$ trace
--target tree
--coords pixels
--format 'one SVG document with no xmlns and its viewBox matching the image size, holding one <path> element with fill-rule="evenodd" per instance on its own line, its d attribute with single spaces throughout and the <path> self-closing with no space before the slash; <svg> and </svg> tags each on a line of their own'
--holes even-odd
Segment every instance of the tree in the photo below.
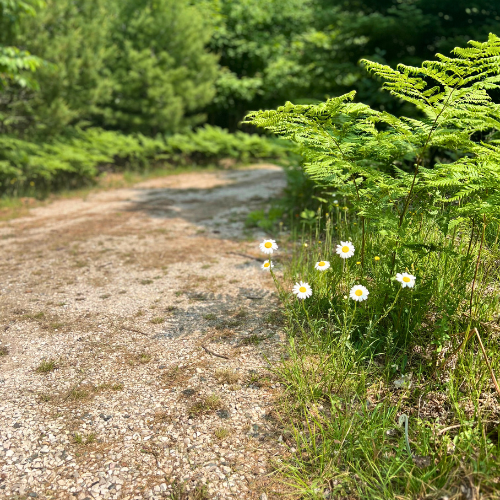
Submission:
<svg viewBox="0 0 500 500">
<path fill-rule="evenodd" d="M 83 2 L 76 2 L 72 0 L 49 0 L 46 7 L 35 17 L 24 20 L 17 38 L 18 42 L 52 63 L 50 66 L 45 66 L 37 72 L 37 81 L 41 90 L 35 93 L 24 93 L 11 89 L 10 115 L 19 117 L 16 122 L 10 125 L 31 137 L 35 135 L 41 137 L 57 135 L 65 131 L 69 125 L 83 125 L 90 123 L 99 103 L 110 96 L 110 82 L 105 70 L 104 60 L 110 48 L 109 37 L 114 11 L 115 0 L 87 0 Z"/>
<path fill-rule="evenodd" d="M 389 109 L 397 114 L 414 112 L 410 107 L 379 91 L 381 82 L 370 78 L 358 61 L 363 58 L 394 66 L 399 63 L 418 65 L 437 51 L 445 53 L 471 39 L 486 40 L 489 32 L 500 33 L 500 8 L 496 0 L 353 0 L 346 1 L 317 0 L 200 0 L 196 3 L 211 13 L 215 29 L 210 48 L 220 55 L 221 72 L 217 81 L 217 96 L 209 109 L 211 122 L 235 128 L 245 111 L 279 106 L 288 100 L 298 103 L 314 102 L 342 94 L 353 88 L 357 91 L 357 98 L 380 109 Z"/>
<path fill-rule="evenodd" d="M 486 41 L 490 32 L 500 33 L 500 4 L 494 0 L 442 0 L 438 2 L 431 0 L 355 0 L 342 2 L 333 7 L 331 0 L 318 0 L 319 9 L 314 10 L 316 14 L 314 25 L 317 30 L 316 36 L 307 35 L 301 64 L 309 69 L 311 81 L 309 95 L 318 99 L 342 94 L 352 89 L 357 91 L 358 99 L 381 109 L 388 109 L 399 114 L 411 112 L 411 108 L 380 91 L 380 81 L 374 81 L 358 62 L 364 57 L 394 67 L 398 64 L 418 65 L 424 60 L 432 58 L 436 52 L 447 53 L 457 46 L 464 45 L 471 39 Z"/>
<path fill-rule="evenodd" d="M 289 98 L 304 96 L 303 92 L 309 80 L 306 74 L 307 68 L 302 67 L 299 55 L 302 50 L 300 37 L 311 28 L 314 18 L 313 11 L 316 4 L 315 0 L 202 0 L 198 5 L 207 10 L 214 27 L 214 33 L 210 42 L 210 49 L 220 57 L 221 70 L 217 79 L 217 94 L 209 109 L 210 121 L 232 128 L 235 128 L 247 110 L 272 106 Z"/>
<path fill-rule="evenodd" d="M 214 83 L 217 73 L 217 58 L 204 48 L 212 33 L 203 20 L 199 11 L 190 5 L 187 0 L 127 0 L 119 3 L 120 7 L 111 31 L 111 49 L 105 59 L 106 73 L 111 78 L 111 92 L 109 98 L 100 102 L 100 108 L 95 115 L 105 126 L 150 134 L 174 132 L 204 121 L 205 115 L 200 111 L 210 102 L 215 93 Z"/>
<path fill-rule="evenodd" d="M 39 58 L 30 54 L 28 51 L 11 46 L 6 45 L 14 37 L 18 30 L 20 21 L 23 16 L 30 15 L 35 15 L 35 7 L 41 7 L 43 4 L 42 0 L 30 0 L 26 1 L 16 0 L 0 0 L 0 89 L 4 88 L 9 82 L 13 82 L 23 87 L 36 87 L 36 82 L 26 74 L 30 72 L 33 72 L 42 65 L 43 61 Z"/>
</svg>

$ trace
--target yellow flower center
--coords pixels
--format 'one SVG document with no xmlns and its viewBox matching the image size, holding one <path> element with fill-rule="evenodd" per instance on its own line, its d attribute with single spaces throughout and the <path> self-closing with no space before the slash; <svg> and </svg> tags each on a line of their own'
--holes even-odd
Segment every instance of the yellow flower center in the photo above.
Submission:
<svg viewBox="0 0 500 500">
<path fill-rule="evenodd" d="M 342 248 L 342 252 L 344 253 L 348 253 L 350 249 L 348 246 L 343 246 Z"/>
<path fill-rule="evenodd" d="M 355 295 L 359 297 L 360 296 L 362 296 L 363 292 L 361 289 L 357 289 L 355 292 Z"/>
<path fill-rule="evenodd" d="M 264 265 L 264 267 L 269 267 L 270 265 L 270 263 L 269 262 L 265 262 Z"/>
<path fill-rule="evenodd" d="M 409 277 L 405 276 L 404 275 L 403 280 L 404 282 L 409 283 L 411 280 Z"/>
<path fill-rule="evenodd" d="M 272 247 L 272 243 L 271 242 L 267 242 L 264 244 L 265 248 L 270 248 Z"/>
<path fill-rule="evenodd" d="M 321 267 L 325 266 L 325 262 L 323 261 L 322 261 L 317 264 Z"/>
<path fill-rule="evenodd" d="M 299 292 L 304 293 L 307 291 L 306 287 L 303 287 L 303 286 L 299 288 Z"/>
</svg>

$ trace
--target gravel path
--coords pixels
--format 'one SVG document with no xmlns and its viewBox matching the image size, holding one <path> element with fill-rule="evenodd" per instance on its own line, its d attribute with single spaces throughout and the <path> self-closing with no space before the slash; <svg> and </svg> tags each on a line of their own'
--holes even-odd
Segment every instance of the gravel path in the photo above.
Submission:
<svg viewBox="0 0 500 500">
<path fill-rule="evenodd" d="M 279 390 L 266 367 L 280 356 L 283 336 L 280 330 L 280 314 L 269 275 L 261 271 L 257 242 L 244 237 L 243 222 L 247 213 L 278 194 L 285 185 L 282 170 L 268 164 L 240 170 L 185 174 L 148 181 L 130 188 L 90 194 L 86 199 L 64 199 L 30 211 L 30 216 L 0 224 L 0 498 L 124 499 L 163 498 L 181 499 L 274 498 L 269 477 L 271 462 L 285 452 L 273 418 L 273 402 Z"/>
</svg>

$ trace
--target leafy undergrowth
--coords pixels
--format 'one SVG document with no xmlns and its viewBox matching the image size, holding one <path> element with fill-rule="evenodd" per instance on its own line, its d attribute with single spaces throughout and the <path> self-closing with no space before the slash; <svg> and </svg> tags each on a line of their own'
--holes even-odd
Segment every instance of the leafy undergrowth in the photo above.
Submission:
<svg viewBox="0 0 500 500">
<path fill-rule="evenodd" d="M 362 267 L 359 255 L 362 231 L 356 215 L 335 206 L 327 219 L 325 232 L 320 231 L 325 221 L 313 228 L 303 224 L 302 235 L 293 234 L 289 241 L 283 241 L 287 256 L 273 258 L 276 272 L 273 276 L 285 307 L 290 344 L 287 357 L 273 369 L 286 389 L 281 404 L 281 417 L 290 454 L 278 467 L 286 482 L 295 486 L 299 498 L 401 499 L 426 498 L 498 498 L 500 490 L 500 395 L 496 392 L 488 362 L 495 371 L 500 365 L 500 328 L 497 323 L 499 276 L 494 264 L 500 258 L 497 240 L 486 237 L 476 277 L 476 295 L 471 296 L 471 284 L 481 241 L 468 245 L 466 235 L 453 241 L 453 259 L 445 252 L 428 252 L 418 260 L 414 255 L 409 269 L 416 277 L 414 287 L 403 287 L 392 271 L 391 254 L 385 251 L 378 232 L 365 231 L 365 263 Z M 300 301 L 288 292 L 296 281 L 303 281 L 312 288 L 312 296 Z M 364 283 L 369 291 L 367 300 L 357 302 L 350 297 L 350 288 L 358 283 Z M 355 247 L 354 255 L 347 259 L 340 258 L 335 245 L 346 239 Z M 429 218 L 424 224 L 430 245 L 438 234 Z M 326 271 L 316 270 L 315 264 L 322 261 L 331 265 Z"/>
<path fill-rule="evenodd" d="M 145 172 L 168 164 L 183 167 L 190 165 L 212 165 L 221 162 L 228 166 L 264 159 L 285 159 L 289 154 L 289 145 L 285 142 L 239 131 L 234 134 L 215 126 L 206 126 L 184 134 L 152 138 L 140 134 L 130 135 L 94 128 L 84 130 L 70 129 L 65 136 L 61 136 L 49 143 L 37 143 L 6 135 L 0 137 L 0 196 L 46 196 L 52 192 L 67 189 L 73 189 L 94 184 L 103 172 L 121 172 L 126 171 Z"/>
<path fill-rule="evenodd" d="M 473 346 L 460 356 L 453 370 L 444 371 L 435 379 L 428 373 L 418 373 L 422 364 L 415 353 L 406 365 L 406 373 L 412 373 L 411 383 L 402 384 L 401 367 L 395 359 L 381 355 L 370 359 L 352 356 L 339 339 L 331 338 L 320 346 L 310 341 L 291 342 L 290 357 L 275 370 L 286 387 L 286 396 L 282 402 L 282 417 L 287 430 L 291 455 L 280 468 L 287 481 L 293 484 L 302 498 L 367 498 L 371 499 L 408 498 L 480 498 L 498 498 L 500 467 L 499 427 L 500 407 L 491 387 L 491 380 L 482 358 Z M 496 338 L 489 341 L 486 346 L 489 358 L 498 366 L 500 359 Z M 406 444 L 404 417 L 399 425 L 402 414 L 408 417 L 408 448 Z"/>
<path fill-rule="evenodd" d="M 470 42 L 467 48 L 455 48 L 449 57 L 440 54 L 418 67 L 400 65 L 395 69 L 367 60 L 364 67 L 384 81 L 383 89 L 417 109 L 418 117 L 395 116 L 354 101 L 354 91 L 313 106 L 287 103 L 276 110 L 249 113 L 247 120 L 296 143 L 304 159 L 304 169 L 321 191 L 311 191 L 309 182 L 292 219 L 301 221 L 302 234 L 292 236 L 288 260 L 274 259 L 275 241 L 266 239 L 260 248 L 270 260 L 262 265 L 272 274 L 286 311 L 290 342 L 289 357 L 274 369 L 287 389 L 282 408 L 291 452 L 281 470 L 303 498 L 423 499 L 428 498 L 500 498 L 500 388 L 494 375 L 500 365 L 499 299 L 500 295 L 500 163 L 500 109 L 490 93 L 499 91 L 500 37 L 490 33 L 487 43 Z M 293 189 L 297 199 L 301 190 Z"/>
</svg>

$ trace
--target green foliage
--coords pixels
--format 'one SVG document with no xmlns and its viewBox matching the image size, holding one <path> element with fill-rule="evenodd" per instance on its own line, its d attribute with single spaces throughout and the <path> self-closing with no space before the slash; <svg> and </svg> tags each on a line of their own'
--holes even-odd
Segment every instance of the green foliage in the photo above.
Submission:
<svg viewBox="0 0 500 500">
<path fill-rule="evenodd" d="M 69 126 L 96 126 L 146 134 L 185 132 L 191 125 L 202 123 L 208 114 L 210 122 L 234 130 L 247 110 L 274 107 L 288 99 L 297 103 L 312 102 L 343 93 L 346 88 L 356 88 L 362 100 L 379 108 L 410 111 L 389 95 L 378 92 L 379 82 L 368 78 L 357 62 L 362 57 L 369 57 L 382 64 L 399 61 L 416 66 L 435 49 L 446 50 L 458 42 L 473 37 L 477 39 L 500 29 L 500 16 L 490 0 L 476 0 L 472 6 L 467 0 L 445 0 L 437 5 L 429 0 L 402 1 L 395 3 L 391 0 L 364 0 L 332 4 L 324 0 L 200 0 L 195 2 L 166 0 L 147 1 L 90 0 L 81 4 L 66 0 L 49 0 L 45 9 L 41 0 L 1 0 L 0 5 L 0 62 L 5 86 L 0 101 L 0 125 L 3 133 L 19 133 L 31 137 L 55 137 Z M 19 85 L 41 88 L 36 94 L 12 84 L 13 78 Z M 30 53 L 54 64 L 40 67 L 41 61 Z M 38 66 L 36 79 L 29 75 Z"/>
<path fill-rule="evenodd" d="M 42 60 L 26 51 L 22 51 L 15 47 L 0 47 L 0 88 L 5 87 L 10 81 L 22 87 L 26 87 L 37 88 L 37 82 L 29 77 L 25 72 L 35 72 L 43 64 Z"/>
<path fill-rule="evenodd" d="M 394 1 L 390 0 L 364 0 L 332 3 L 325 0 L 180 0 L 133 1 L 91 0 L 82 3 L 69 0 L 0 0 L 0 133 L 35 143 L 64 143 L 72 128 L 81 129 L 96 127 L 152 137 L 158 134 L 183 134 L 175 153 L 178 160 L 184 163 L 185 134 L 206 120 L 234 130 L 246 110 L 278 106 L 287 99 L 293 99 L 296 104 L 317 102 L 329 95 L 338 95 L 347 88 L 356 88 L 360 97 L 372 105 L 372 111 L 394 110 L 397 117 L 404 109 L 408 117 L 419 119 L 411 102 L 378 92 L 379 80 L 369 79 L 358 63 L 360 57 L 370 57 L 380 65 L 397 61 L 416 66 L 434 48 L 446 49 L 458 40 L 483 37 L 489 30 L 498 32 L 500 16 L 490 0 L 476 0 L 472 6 L 467 0 L 445 0 L 437 5 L 429 0 Z M 413 151 L 398 150 L 394 164 L 407 172 Z M 434 141 L 427 149 L 432 162 L 443 160 L 439 145 Z M 369 115 L 382 140 L 383 127 L 396 128 L 373 115 Z M 213 151 L 213 157 L 222 154 L 235 157 L 229 138 L 223 152 Z M 238 149 L 244 161 L 247 145 L 251 151 L 260 146 L 247 144 Z M 488 137 L 488 144 L 496 149 L 495 137 Z M 208 159 L 209 144 L 201 146 Z M 402 144 L 391 143 L 391 148 L 406 147 Z M 220 139 L 211 148 L 223 147 Z M 379 163 L 391 163 L 385 156 Z"/>
<path fill-rule="evenodd" d="M 419 118 L 396 117 L 353 101 L 355 93 L 350 93 L 317 105 L 294 105 L 289 103 L 275 111 L 253 112 L 247 118 L 247 122 L 265 128 L 278 135 L 298 143 L 305 160 L 304 167 L 307 173 L 349 199 L 358 214 L 368 223 L 385 232 L 389 246 L 395 249 L 402 243 L 417 245 L 425 242 L 417 232 L 412 240 L 408 240 L 409 210 L 417 211 L 424 216 L 436 216 L 435 208 L 442 210 L 441 230 L 444 239 L 451 230 L 467 220 L 478 221 L 484 216 L 489 220 L 500 217 L 500 199 L 498 195 L 498 145 L 494 135 L 499 132 L 498 107 L 492 100 L 488 92 L 499 88 L 500 56 L 500 39 L 491 34 L 487 43 L 471 42 L 471 48 L 454 50 L 455 57 L 438 56 L 438 61 L 425 61 L 420 68 L 399 65 L 397 70 L 374 62 L 363 61 L 367 68 L 385 81 L 384 88 L 397 97 L 416 106 L 421 114 Z"/>
<path fill-rule="evenodd" d="M 293 257 L 284 264 L 283 281 L 272 275 L 284 304 L 291 341 L 290 355 L 275 369 L 286 388 L 291 458 L 282 465 L 286 479 L 303 498 L 439 498 L 461 494 L 466 470 L 468 484 L 487 498 L 496 498 L 499 466 L 498 404 L 486 407 L 483 397 L 497 399 L 493 372 L 499 361 L 498 338 L 500 231 L 500 170 L 498 161 L 499 107 L 492 98 L 500 80 L 500 38 L 492 34 L 486 43 L 470 42 L 470 47 L 454 49 L 452 58 L 441 55 L 416 67 L 399 64 L 396 70 L 376 62 L 364 61 L 366 68 L 384 81 L 383 89 L 415 108 L 411 116 L 399 117 L 354 101 L 354 92 L 312 106 L 287 104 L 277 110 L 250 113 L 248 120 L 298 144 L 304 158 L 304 169 L 317 184 L 319 209 L 301 211 L 302 245 L 293 244 Z M 288 292 L 291 284 L 303 280 L 311 286 L 313 296 L 299 301 Z M 360 303 L 349 298 L 354 285 L 365 285 L 370 295 Z M 347 240 L 355 245 L 354 257 L 342 261 L 337 255 Z M 403 287 L 396 273 L 408 272 L 416 277 L 414 287 Z M 320 272 L 313 266 L 320 261 L 328 261 L 331 267 Z M 396 427 L 402 418 L 410 424 L 406 430 Z M 433 406 L 427 402 L 436 397 L 440 400 Z M 279 269 L 279 256 L 273 263 Z"/>
<path fill-rule="evenodd" d="M 500 33 L 500 10 L 496 2 L 489 0 L 441 0 L 437 3 L 433 0 L 403 0 L 395 2 L 390 0 L 362 0 L 337 2 L 334 8 L 328 0 L 318 0 L 319 8 L 315 8 L 314 32 L 306 37 L 307 43 L 302 58 L 302 64 L 307 64 L 311 86 L 308 95 L 323 100 L 325 95 L 331 96 L 340 95 L 356 88 L 360 100 L 380 110 L 387 110 L 399 115 L 412 113 L 412 107 L 379 91 L 379 82 L 368 77 L 357 61 L 363 58 L 394 67 L 400 62 L 406 65 L 419 66 L 423 60 L 431 58 L 435 52 L 448 53 L 456 46 L 462 46 L 472 39 L 478 40 L 485 39 L 490 32 Z"/>
<path fill-rule="evenodd" d="M 112 75 L 111 95 L 109 99 L 101 103 L 100 115 L 104 125 L 127 131 L 139 131 L 145 133 L 174 132 L 203 121 L 204 116 L 199 109 L 209 103 L 215 94 L 214 82 L 217 71 L 217 58 L 204 49 L 211 36 L 211 29 L 206 26 L 200 13 L 186 0 L 156 0 L 156 2 L 128 0 L 119 3 L 119 12 L 110 34 L 112 50 L 107 53 L 106 68 Z"/>
<path fill-rule="evenodd" d="M 17 133 L 21 135 L 29 135 L 30 139 L 54 137 L 66 131 L 68 126 L 88 125 L 99 104 L 110 97 L 110 77 L 104 66 L 104 59 L 110 49 L 109 36 L 115 14 L 112 0 L 92 0 L 82 3 L 76 3 L 69 0 L 50 0 L 46 8 L 40 11 L 36 17 L 26 18 L 15 41 L 53 64 L 38 69 L 37 78 L 40 88 L 38 92 L 27 92 L 12 88 L 7 89 L 0 104 L 0 109 L 4 114 L 2 125 L 4 133 Z"/>
<path fill-rule="evenodd" d="M 204 50 L 212 32 L 205 24 L 199 12 L 186 1 L 162 0 L 155 2 L 120 2 L 116 0 L 91 0 L 82 4 L 67 0 L 49 0 L 47 8 L 41 11 L 36 18 L 23 20 L 23 28 L 16 38 L 17 42 L 54 64 L 38 71 L 39 93 L 27 93 L 10 89 L 3 105 L 5 115 L 4 130 L 10 132 L 18 130 L 39 137 L 53 137 L 65 131 L 68 126 L 102 126 L 128 132 L 138 132 L 150 135 L 166 132 L 173 133 L 203 121 L 203 113 L 199 111 L 213 98 L 218 58 Z"/>
<path fill-rule="evenodd" d="M 50 142 L 39 143 L 24 140 L 14 136 L 0 136 L 0 194 L 33 194 L 44 195 L 52 190 L 76 187 L 92 183 L 103 171 L 126 169 L 143 170 L 152 165 L 167 162 L 171 164 L 203 164 L 214 163 L 223 158 L 231 158 L 238 162 L 269 158 L 285 158 L 287 151 L 286 144 L 239 132 L 236 136 L 222 129 L 208 126 L 185 135 L 177 134 L 170 137 L 153 139 L 140 134 L 126 135 L 97 128 L 91 128 L 84 130 L 75 130 Z"/>
<path fill-rule="evenodd" d="M 445 380 L 433 380 L 418 373 L 418 361 L 413 360 L 405 365 L 405 370 L 415 370 L 409 387 L 397 389 L 393 383 L 401 378 L 402 360 L 389 356 L 374 361 L 352 353 L 341 339 L 331 338 L 321 346 L 314 342 L 291 342 L 288 360 L 284 360 L 273 369 L 287 392 L 283 403 L 287 443 L 290 448 L 290 456 L 284 459 L 280 471 L 286 483 L 295 487 L 298 497 L 312 499 L 331 498 L 375 499 L 379 500 L 398 499 L 460 497 L 466 486 L 485 499 L 496 499 L 498 492 L 496 480 L 500 472 L 497 412 L 480 403 L 485 394 L 491 394 L 489 375 L 480 357 L 471 348 L 464 353 L 454 369 L 447 372 Z M 405 430 L 398 424 L 400 415 L 409 415 L 409 454 L 405 440 Z M 499 363 L 498 346 L 493 342 L 487 345 L 489 357 Z"/>
<path fill-rule="evenodd" d="M 285 96 L 291 97 L 293 88 L 304 89 L 304 74 L 307 69 L 302 67 L 296 56 L 302 51 L 301 37 L 313 21 L 313 12 L 316 2 L 309 0 L 235 0 L 207 0 L 199 2 L 206 8 L 215 30 L 210 43 L 211 50 L 220 55 L 221 70 L 217 79 L 217 94 L 209 110 L 213 121 L 234 128 L 247 110 L 260 106 L 268 106 L 283 102 Z"/>
<path fill-rule="evenodd" d="M 249 228 L 256 227 L 260 228 L 267 232 L 271 232 L 276 229 L 280 222 L 282 223 L 282 219 L 284 214 L 283 209 L 279 205 L 271 207 L 268 211 L 262 210 L 257 210 L 249 213 L 245 222 L 245 226 Z"/>
<path fill-rule="evenodd" d="M 482 39 L 490 32 L 500 32 L 500 9 L 490 0 L 477 0 L 473 4 L 468 0 L 445 0 L 438 3 L 431 0 L 394 1 L 390 0 L 364 0 L 333 2 L 326 0 L 205 0 L 197 2 L 207 8 L 215 29 L 209 48 L 220 55 L 221 71 L 217 80 L 217 95 L 209 110 L 211 122 L 234 128 L 246 110 L 275 107 L 288 100 L 297 103 L 309 103 L 345 93 L 355 87 L 362 101 L 381 109 L 393 110 L 397 114 L 410 112 L 411 108 L 379 91 L 379 82 L 369 78 L 357 62 L 362 58 L 369 58 L 383 64 L 395 65 L 400 62 L 410 65 L 418 65 L 437 50 L 446 52 L 470 39 Z"/>
<path fill-rule="evenodd" d="M 24 1 L 20 0 L 0 0 L 0 91 L 8 84 L 12 82 L 22 87 L 26 87 L 37 88 L 37 82 L 28 76 L 35 71 L 43 64 L 43 60 L 37 57 L 32 55 L 27 51 L 14 47 L 5 45 L 11 42 L 12 39 L 19 29 L 19 23 L 24 16 L 35 16 L 35 7 L 40 7 L 44 5 L 43 1 L 39 0 Z"/>
<path fill-rule="evenodd" d="M 416 279 L 414 288 L 403 288 L 395 278 L 384 234 L 371 224 L 362 229 L 361 218 L 345 205 L 347 199 L 337 196 L 327 203 L 329 214 L 316 214 L 325 221 L 324 230 L 317 219 L 315 226 L 304 225 L 298 241 L 277 241 L 281 248 L 292 248 L 285 259 L 273 254 L 275 268 L 284 272 L 274 276 L 283 302 L 290 342 L 288 354 L 273 368 L 285 390 L 283 405 L 289 457 L 284 459 L 280 471 L 302 498 L 406 499 L 451 497 L 459 492 L 466 471 L 468 484 L 480 491 L 484 498 L 496 498 L 499 467 L 498 419 L 500 411 L 490 372 L 474 337 L 469 339 L 471 287 L 475 273 L 475 263 L 480 262 L 475 281 L 477 291 L 472 300 L 472 319 L 483 339 L 488 359 L 495 371 L 499 365 L 498 328 L 500 277 L 497 264 L 500 254 L 498 224 L 491 224 L 491 239 L 458 232 L 443 245 L 438 212 L 434 218 L 412 212 L 408 230 L 409 241 L 415 233 L 426 235 L 421 248 L 403 248 L 401 259 Z M 312 297 L 299 301 L 289 293 L 291 284 L 299 280 L 308 282 L 312 289 Z M 344 261 L 335 253 L 338 241 L 352 241 L 356 249 L 354 256 Z M 367 301 L 355 302 L 349 298 L 350 287 L 362 283 L 370 291 Z M 404 431 L 398 424 L 401 415 L 409 416 L 409 452 Z M 329 261 L 330 269 L 321 272 L 313 268 L 317 261 Z M 359 259 L 363 239 L 365 243 L 365 265 Z M 491 405 L 483 404 L 490 397 Z"/>
<path fill-rule="evenodd" d="M 239 131 L 231 134 L 227 130 L 207 125 L 192 132 L 184 134 L 175 134 L 167 138 L 167 159 L 180 163 L 189 161 L 199 163 L 212 163 L 222 158 L 231 158 L 241 163 L 263 158 L 285 158 L 288 153 L 288 142 L 269 139 L 261 136 L 249 134 Z"/>
</svg>

